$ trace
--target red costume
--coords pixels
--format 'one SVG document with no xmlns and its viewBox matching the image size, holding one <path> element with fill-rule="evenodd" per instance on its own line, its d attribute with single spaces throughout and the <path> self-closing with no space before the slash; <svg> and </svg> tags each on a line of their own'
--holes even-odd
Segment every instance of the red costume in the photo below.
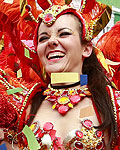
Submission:
<svg viewBox="0 0 120 150">
<path fill-rule="evenodd" d="M 103 28 L 109 20 L 109 16 L 111 13 L 111 8 L 103 4 L 99 3 L 94 0 L 90 1 L 91 0 L 82 0 L 81 4 L 81 8 L 77 11 L 69 5 L 71 1 L 66 1 L 66 6 L 64 0 L 58 1 L 59 0 L 47 1 L 37 1 L 44 11 L 37 10 L 36 6 L 35 1 L 28 1 L 28 5 L 24 4 L 23 0 L 21 4 L 21 8 L 19 8 L 19 4 L 17 0 L 12 4 L 8 4 L 2 1 L 2 5 L 0 9 L 0 18 L 1 22 L 0 28 L 1 32 L 0 33 L 1 41 L 5 41 L 2 44 L 0 58 L 0 112 L 0 128 L 2 128 L 4 132 L 4 139 L 11 143 L 17 143 L 21 149 L 30 147 L 27 141 L 25 136 L 21 132 L 27 123 L 26 115 L 26 111 L 28 107 L 31 103 L 31 99 L 39 92 L 46 87 L 46 83 L 48 79 L 43 75 L 44 71 L 37 55 L 36 53 L 37 41 L 37 30 L 42 20 L 48 26 L 52 25 L 59 16 L 66 13 L 72 13 L 79 18 L 83 25 L 83 29 L 82 38 L 87 41 L 91 41 Z M 52 123 L 46 123 L 42 129 L 39 126 L 37 122 L 30 126 L 37 139 L 41 149 L 47 148 L 62 149 L 84 149 L 84 145 L 85 147 L 90 148 L 91 141 L 94 137 L 93 145 L 93 149 L 104 149 L 104 145 L 103 134 L 102 132 L 94 128 L 92 123 L 88 118 L 82 122 L 82 129 L 80 130 L 71 131 L 69 136 L 61 143 L 59 138 L 55 136 L 56 131 L 52 128 L 54 127 Z M 119 113 L 120 96 L 120 92 L 117 91 L 108 86 L 108 91 L 111 97 L 112 106 L 113 106 L 114 117 L 118 127 L 118 133 L 120 132 Z M 120 139 L 118 135 L 117 140 L 117 145 L 113 145 L 112 149 L 119 149 Z M 17 72 L 21 69 L 22 71 L 22 78 L 17 77 Z M 33 42 L 33 31 L 36 29 L 34 40 L 35 47 L 34 49 Z M 88 131 L 92 132 L 91 137 L 85 141 L 88 136 L 89 138 Z M 100 116 L 96 110 L 99 122 L 100 120 Z M 101 25 L 102 18 L 106 23 Z M 48 143 L 44 142 L 49 139 Z M 31 10 L 29 5 L 33 8 Z M 25 12 L 25 5 L 27 10 Z M 83 92 L 78 94 L 84 94 Z M 73 107 L 70 104 L 69 107 Z M 74 101 L 71 103 L 74 104 Z"/>
</svg>

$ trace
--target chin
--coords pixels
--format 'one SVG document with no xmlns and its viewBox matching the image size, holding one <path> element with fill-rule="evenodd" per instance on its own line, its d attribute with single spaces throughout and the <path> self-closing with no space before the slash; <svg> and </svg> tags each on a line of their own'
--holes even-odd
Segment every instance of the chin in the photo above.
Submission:
<svg viewBox="0 0 120 150">
<path fill-rule="evenodd" d="M 50 73 L 55 73 L 64 72 L 64 69 L 50 69 L 45 71 L 50 75 L 52 74 Z"/>
<path fill-rule="evenodd" d="M 54 70 L 45 71 L 50 75 L 52 73 L 64 72 L 62 70 L 58 70 L 56 69 Z"/>
<path fill-rule="evenodd" d="M 64 72 L 64 68 L 62 67 L 59 66 L 61 65 L 54 65 L 56 66 L 51 65 L 50 67 L 46 67 L 45 69 L 48 74 L 59 72 Z"/>
</svg>

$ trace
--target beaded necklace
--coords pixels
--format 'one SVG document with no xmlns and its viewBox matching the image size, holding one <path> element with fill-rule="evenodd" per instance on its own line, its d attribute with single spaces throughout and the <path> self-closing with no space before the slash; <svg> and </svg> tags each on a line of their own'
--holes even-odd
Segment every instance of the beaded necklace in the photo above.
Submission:
<svg viewBox="0 0 120 150">
<path fill-rule="evenodd" d="M 46 100 L 52 103 L 52 109 L 57 109 L 60 114 L 63 115 L 64 115 L 79 102 L 85 97 L 87 96 L 91 96 L 91 93 L 89 91 L 87 86 L 83 86 L 78 89 L 66 88 L 68 89 L 64 88 L 60 89 L 60 88 L 57 89 L 51 88 L 50 84 L 47 89 L 43 92 L 43 95 L 46 95 L 45 101 Z"/>
</svg>

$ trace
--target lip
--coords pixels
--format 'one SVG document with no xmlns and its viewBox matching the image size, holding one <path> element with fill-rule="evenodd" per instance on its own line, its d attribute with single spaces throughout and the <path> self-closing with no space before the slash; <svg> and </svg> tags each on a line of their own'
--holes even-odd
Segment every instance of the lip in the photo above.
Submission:
<svg viewBox="0 0 120 150">
<path fill-rule="evenodd" d="M 65 55 L 65 52 L 64 52 L 60 50 L 52 50 L 48 52 L 46 56 L 47 60 L 51 62 L 52 61 L 53 62 L 58 61 L 64 58 L 65 56 L 57 58 L 48 59 L 48 56 L 53 53 L 60 53 Z"/>
</svg>

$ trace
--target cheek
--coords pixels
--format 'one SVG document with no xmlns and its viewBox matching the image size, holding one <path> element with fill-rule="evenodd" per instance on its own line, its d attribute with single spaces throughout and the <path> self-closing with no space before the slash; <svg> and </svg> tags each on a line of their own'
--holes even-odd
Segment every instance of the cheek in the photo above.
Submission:
<svg viewBox="0 0 120 150">
<path fill-rule="evenodd" d="M 64 39 L 60 41 L 62 46 L 64 47 L 64 49 L 68 50 L 66 51 L 71 51 L 71 53 L 75 53 L 75 51 L 76 51 L 80 52 L 81 48 L 81 43 L 78 35 L 77 37 L 67 38 L 69 39 Z"/>
<path fill-rule="evenodd" d="M 40 58 L 41 57 L 41 53 L 40 50 L 37 50 L 38 57 Z"/>
<path fill-rule="evenodd" d="M 45 65 L 46 60 L 45 51 L 45 47 L 42 45 L 38 45 L 37 49 L 37 53 L 40 61 L 43 66 Z"/>
<path fill-rule="evenodd" d="M 72 47 L 71 41 L 73 40 L 69 39 L 65 38 L 67 39 L 60 39 L 59 42 L 62 48 L 66 50 L 64 51 L 70 51 Z"/>
<path fill-rule="evenodd" d="M 39 58 L 43 56 L 44 52 L 44 47 L 42 45 L 38 45 L 37 49 L 37 53 L 39 57 Z"/>
</svg>

